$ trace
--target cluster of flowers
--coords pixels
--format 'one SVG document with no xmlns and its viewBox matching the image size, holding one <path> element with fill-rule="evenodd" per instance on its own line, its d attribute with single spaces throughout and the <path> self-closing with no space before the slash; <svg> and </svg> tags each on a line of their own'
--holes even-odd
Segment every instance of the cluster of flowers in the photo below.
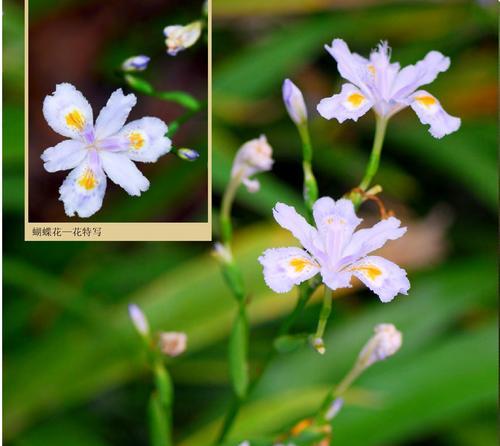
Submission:
<svg viewBox="0 0 500 446">
<path fill-rule="evenodd" d="M 319 275 L 327 291 L 350 287 L 352 276 L 356 277 L 378 296 L 382 302 L 390 302 L 399 294 L 407 294 L 410 286 L 406 271 L 391 261 L 371 253 L 379 249 L 388 241 L 402 237 L 407 230 L 395 216 L 385 217 L 370 228 L 357 229 L 362 221 L 356 214 L 355 202 L 345 197 L 335 200 L 330 197 L 321 197 L 311 204 L 314 226 L 291 206 L 278 202 L 273 209 L 273 215 L 278 224 L 292 234 L 302 247 L 267 248 L 258 260 L 263 268 L 263 274 L 266 285 L 277 293 L 287 293 L 294 287 Z M 429 52 L 421 62 L 402 68 L 390 60 L 391 50 L 386 42 L 381 42 L 368 59 L 350 51 L 345 42 L 335 38 L 326 48 L 336 61 L 339 73 L 349 82 L 342 86 L 340 93 L 321 100 L 317 106 L 318 114 L 327 119 L 336 118 L 340 124 L 349 118 L 355 121 L 370 109 L 374 111 L 377 121 L 386 124 L 389 119 L 404 108 L 411 107 L 423 124 L 428 124 L 431 135 L 440 138 L 457 130 L 461 123 L 460 119 L 449 115 L 442 107 L 438 99 L 420 87 L 430 83 L 442 72 L 448 69 L 451 60 L 436 51 Z M 402 334 L 394 325 L 385 323 L 375 326 L 375 333 L 362 349 L 352 369 L 333 394 L 333 398 L 322 418 L 327 423 L 340 411 L 343 404 L 341 395 L 357 376 L 368 367 L 393 355 L 401 348 Z M 270 170 L 273 164 L 272 151 L 264 135 L 245 144 L 237 151 L 232 170 L 232 180 L 244 184 L 250 193 L 259 190 L 259 182 L 252 177 L 257 173 Z M 297 126 L 302 139 L 307 127 L 308 113 L 302 93 L 292 81 L 285 79 L 282 91 L 284 103 L 290 117 Z M 233 260 L 226 246 L 216 244 L 217 256 L 224 262 Z M 248 440 L 239 446 L 252 446 Z M 286 446 L 281 441 L 274 446 Z M 294 446 L 293 439 L 287 446 Z"/>
</svg>

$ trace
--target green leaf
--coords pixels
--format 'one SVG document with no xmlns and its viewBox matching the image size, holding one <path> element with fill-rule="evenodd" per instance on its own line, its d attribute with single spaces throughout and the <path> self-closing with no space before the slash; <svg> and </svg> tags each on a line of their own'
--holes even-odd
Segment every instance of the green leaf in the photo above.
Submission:
<svg viewBox="0 0 500 446">
<path fill-rule="evenodd" d="M 191 95 L 185 92 L 179 91 L 157 91 L 154 95 L 160 99 L 168 101 L 175 102 L 189 110 L 196 111 L 200 110 L 201 106 L 200 102 Z"/>
<path fill-rule="evenodd" d="M 124 78 L 127 84 L 133 89 L 141 93 L 145 94 L 150 95 L 154 93 L 154 88 L 151 83 L 150 83 L 144 79 L 134 75 L 130 74 L 124 74 Z"/>
<path fill-rule="evenodd" d="M 294 351 L 303 346 L 307 343 L 308 338 L 309 334 L 297 334 L 293 335 L 283 335 L 275 339 L 274 346 L 277 351 L 281 353 L 286 353 Z"/>
<path fill-rule="evenodd" d="M 235 319 L 229 342 L 229 363 L 231 380 L 235 394 L 240 398 L 244 398 L 247 392 L 249 380 L 248 371 L 248 337 L 249 333 L 247 317 L 245 313 L 245 308 L 243 304 Z"/>
</svg>

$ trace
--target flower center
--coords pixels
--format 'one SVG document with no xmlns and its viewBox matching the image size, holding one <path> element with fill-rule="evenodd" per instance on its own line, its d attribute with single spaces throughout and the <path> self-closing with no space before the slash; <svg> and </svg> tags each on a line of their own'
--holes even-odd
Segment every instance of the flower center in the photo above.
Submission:
<svg viewBox="0 0 500 446">
<path fill-rule="evenodd" d="M 71 127 L 79 131 L 82 131 L 84 127 L 85 123 L 85 119 L 82 114 L 78 109 L 73 109 L 72 111 L 68 113 L 65 117 L 65 119 L 67 126 Z"/>
<path fill-rule="evenodd" d="M 83 174 L 78 181 L 78 184 L 83 188 L 88 191 L 94 189 L 98 182 L 94 175 L 94 174 L 91 169 L 87 168 L 84 172 Z"/>
</svg>

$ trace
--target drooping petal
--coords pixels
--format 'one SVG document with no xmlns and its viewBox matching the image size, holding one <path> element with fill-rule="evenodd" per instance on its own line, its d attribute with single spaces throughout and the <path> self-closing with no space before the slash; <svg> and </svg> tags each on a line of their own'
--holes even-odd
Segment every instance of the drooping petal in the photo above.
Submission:
<svg viewBox="0 0 500 446">
<path fill-rule="evenodd" d="M 85 147 L 85 143 L 77 140 L 66 140 L 61 142 L 53 147 L 48 148 L 42 153 L 41 158 L 44 162 L 44 168 L 49 172 L 54 172 L 64 170 L 73 169 L 83 161 L 87 154 Z"/>
<path fill-rule="evenodd" d="M 341 76 L 345 79 L 351 82 L 367 93 L 368 89 L 365 82 L 366 76 L 366 68 L 370 62 L 367 59 L 355 53 L 351 53 L 346 43 L 341 39 L 334 39 L 330 47 L 325 44 L 325 48 L 337 62 L 337 68 Z"/>
<path fill-rule="evenodd" d="M 102 166 L 106 174 L 113 182 L 121 187 L 129 194 L 133 196 L 140 196 L 142 191 L 143 192 L 149 189 L 149 181 L 126 155 L 122 153 L 100 152 L 100 157 L 102 162 Z"/>
<path fill-rule="evenodd" d="M 77 90 L 74 86 L 68 83 L 56 84 L 56 90 L 52 94 L 45 97 L 43 105 L 43 113 L 46 120 L 49 125 L 55 132 L 72 139 L 78 139 L 90 143 L 93 139 L 93 113 L 90 105 L 81 92 Z"/>
<path fill-rule="evenodd" d="M 440 72 L 446 71 L 450 65 L 450 59 L 437 51 L 431 51 L 426 55 L 424 59 L 420 61 L 416 64 L 407 66 L 402 69 L 397 76 L 392 87 L 392 91 L 391 96 L 397 100 L 408 96 L 418 88 L 434 81 Z"/>
<path fill-rule="evenodd" d="M 345 257 L 344 262 L 352 262 L 380 248 L 389 240 L 395 240 L 404 235 L 407 229 L 406 227 L 400 227 L 401 223 L 400 220 L 394 217 L 390 217 L 390 218 L 382 220 L 370 228 L 360 229 L 353 234 L 349 243 L 346 247 L 343 253 Z"/>
<path fill-rule="evenodd" d="M 461 124 L 460 118 L 454 117 L 448 114 L 442 107 L 439 101 L 434 96 L 423 90 L 419 90 L 410 97 L 410 105 L 417 115 L 422 123 L 430 125 L 429 131 L 434 137 L 439 139 L 446 135 L 457 131 Z"/>
<path fill-rule="evenodd" d="M 127 142 L 128 147 L 127 154 L 129 158 L 135 161 L 146 162 L 156 162 L 159 157 L 169 152 L 171 148 L 171 140 L 165 136 L 168 129 L 167 125 L 160 119 L 153 117 L 146 117 L 131 122 L 124 126 L 120 132 L 120 136 L 124 136 Z"/>
<path fill-rule="evenodd" d="M 258 259 L 264 269 L 263 271 L 266 284 L 274 291 L 278 293 L 282 293 L 290 291 L 294 285 L 297 285 L 314 276 L 319 270 L 319 266 L 312 257 L 307 254 L 304 250 L 296 247 L 268 249 Z"/>
<path fill-rule="evenodd" d="M 133 94 L 124 95 L 121 88 L 114 91 L 111 95 L 105 106 L 101 110 L 95 124 L 95 129 L 96 137 L 100 139 L 113 135 L 119 131 L 123 127 L 130 112 L 137 102 L 137 97 Z"/>
<path fill-rule="evenodd" d="M 316 229 L 307 222 L 304 217 L 297 213 L 294 207 L 281 203 L 277 203 L 273 209 L 273 215 L 278 224 L 291 232 L 293 236 L 299 240 L 303 247 L 313 255 L 318 255 L 318 246 L 314 244 L 318 237 L 318 233 Z"/>
<path fill-rule="evenodd" d="M 100 167 L 90 162 L 88 158 L 70 172 L 59 189 L 60 195 L 59 199 L 63 202 L 66 214 L 71 217 L 77 214 L 80 218 L 85 218 L 89 217 L 95 213 L 101 208 L 106 188 L 106 177 Z"/>
<path fill-rule="evenodd" d="M 411 286 L 404 270 L 394 263 L 379 256 L 368 256 L 351 265 L 346 271 L 349 271 L 365 284 L 368 288 L 378 295 L 382 302 L 389 302 L 398 294 L 406 294 Z"/>
<path fill-rule="evenodd" d="M 336 118 L 340 124 L 341 123 L 348 119 L 356 121 L 370 109 L 373 104 L 372 100 L 368 97 L 360 90 L 353 85 L 348 83 L 343 85 L 340 93 L 327 98 L 322 99 L 317 106 L 317 109 L 321 116 L 327 119 Z"/>
<path fill-rule="evenodd" d="M 349 241 L 355 229 L 362 220 L 356 216 L 352 202 L 347 199 L 339 199 L 336 203 L 331 197 L 322 197 L 316 201 L 313 207 L 313 214 L 315 222 L 329 258 L 329 263 L 331 267 L 338 261 L 345 247 Z"/>
</svg>

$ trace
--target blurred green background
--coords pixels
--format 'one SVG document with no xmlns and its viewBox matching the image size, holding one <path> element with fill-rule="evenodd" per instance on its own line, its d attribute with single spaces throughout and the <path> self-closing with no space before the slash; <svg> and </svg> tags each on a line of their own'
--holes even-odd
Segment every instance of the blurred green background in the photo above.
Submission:
<svg viewBox="0 0 500 446">
<path fill-rule="evenodd" d="M 427 89 L 439 98 L 448 112 L 463 119 L 461 130 L 439 141 L 432 138 L 410 109 L 400 113 L 389 124 L 382 165 L 375 182 L 384 185 L 383 199 L 409 227 L 407 236 L 389 245 L 384 254 L 407 268 L 413 285 L 410 293 L 385 306 L 363 288 L 355 288 L 335 301 L 326 339 L 328 352 L 323 358 L 307 348 L 277 357 L 234 426 L 230 445 L 250 436 L 266 437 L 286 429 L 315 410 L 325 392 L 344 375 L 376 323 L 393 322 L 405 334 L 401 353 L 367 371 L 347 396 L 347 405 L 335 420 L 332 445 L 352 446 L 413 445 L 496 446 L 497 370 L 496 244 L 497 240 L 497 6 L 482 2 L 381 2 L 362 0 L 337 2 L 289 0 L 214 0 L 213 69 L 213 174 L 214 216 L 229 173 L 232 157 L 241 143 L 264 132 L 276 152 L 273 172 L 261 176 L 262 190 L 253 196 L 242 190 L 235 205 L 235 252 L 251 290 L 251 370 L 257 371 L 268 351 L 280 319 L 293 307 L 296 295 L 276 295 L 266 288 L 256 259 L 265 248 L 290 244 L 290 237 L 271 220 L 271 209 L 277 200 L 301 207 L 300 148 L 296 132 L 281 103 L 281 82 L 288 76 L 303 90 L 310 112 L 315 155 L 314 166 L 322 194 L 337 197 L 358 183 L 368 156 L 374 124 L 369 114 L 353 125 L 320 119 L 314 109 L 318 100 L 338 90 L 341 82 L 334 62 L 322 47 L 336 37 L 343 37 L 355 51 L 365 54 L 381 39 L 389 39 L 394 59 L 404 64 L 417 62 L 432 48 L 450 56 L 453 65 Z M 4 365 L 4 443 L 15 446 L 62 445 L 147 445 L 146 407 L 151 385 L 140 343 L 127 318 L 127 303 L 139 303 L 156 329 L 187 331 L 189 338 L 189 352 L 169 364 L 175 383 L 175 437 L 180 446 L 210 445 L 230 398 L 226 354 L 228 333 L 236 308 L 210 253 L 209 243 L 23 243 L 22 10 L 18 3 L 4 2 Z M 296 328 L 299 333 L 314 328 L 319 310 L 317 299 L 308 306 Z M 173 211 L 182 209 L 183 188 L 164 194 L 164 205 Z M 178 181 L 192 181 L 203 174 L 188 166 Z M 362 215 L 368 220 L 376 218 L 376 208 L 366 204 Z M 61 11 L 75 7 L 76 1 L 56 2 Z"/>
</svg>

